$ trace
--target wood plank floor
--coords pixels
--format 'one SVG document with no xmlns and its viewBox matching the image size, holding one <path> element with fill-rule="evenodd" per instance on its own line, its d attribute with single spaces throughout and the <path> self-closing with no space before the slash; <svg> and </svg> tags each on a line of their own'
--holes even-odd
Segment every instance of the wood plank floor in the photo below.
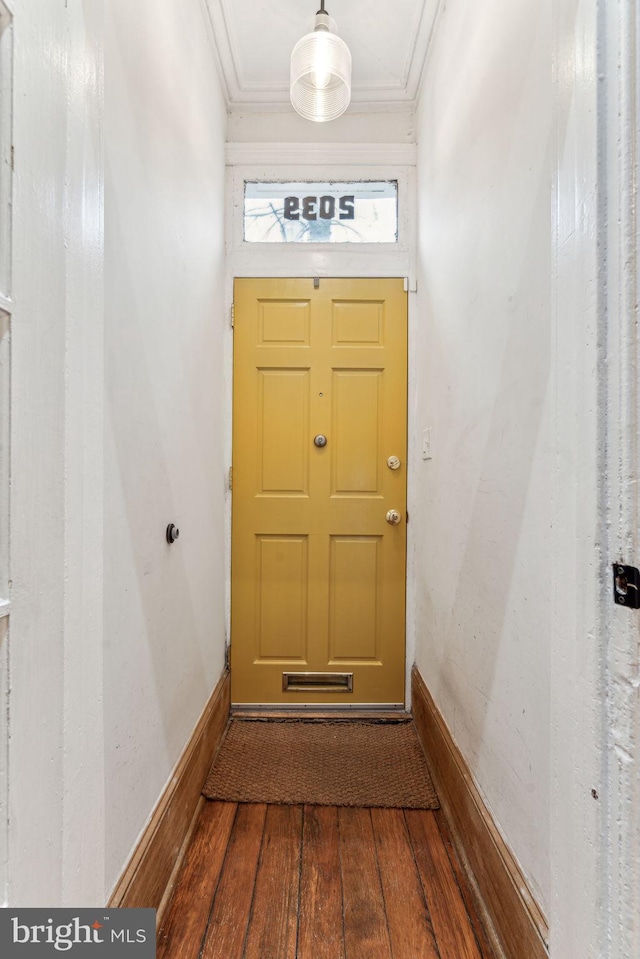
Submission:
<svg viewBox="0 0 640 959">
<path fill-rule="evenodd" d="M 389 809 L 362 809 L 339 807 L 255 805 L 205 802 L 158 936 L 157 959 L 494 959 L 451 845 L 441 812 Z"/>
</svg>

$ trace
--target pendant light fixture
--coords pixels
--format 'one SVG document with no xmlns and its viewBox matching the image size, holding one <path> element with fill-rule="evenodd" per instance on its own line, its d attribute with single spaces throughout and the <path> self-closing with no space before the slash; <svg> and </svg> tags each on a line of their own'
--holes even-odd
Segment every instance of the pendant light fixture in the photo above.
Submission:
<svg viewBox="0 0 640 959">
<path fill-rule="evenodd" d="M 293 107 L 304 118 L 318 122 L 329 121 L 342 115 L 349 105 L 351 94 L 351 53 L 345 42 L 331 31 L 331 20 L 324 7 L 325 0 L 321 0 L 321 8 L 316 14 L 314 31 L 301 38 L 292 50 L 290 76 L 290 96 Z"/>
</svg>

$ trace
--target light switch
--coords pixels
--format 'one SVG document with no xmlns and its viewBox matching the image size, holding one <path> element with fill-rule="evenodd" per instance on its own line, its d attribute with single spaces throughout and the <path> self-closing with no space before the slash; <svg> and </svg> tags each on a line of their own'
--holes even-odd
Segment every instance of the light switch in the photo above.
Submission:
<svg viewBox="0 0 640 959">
<path fill-rule="evenodd" d="M 432 458 L 432 443 L 431 436 L 432 430 L 429 428 L 423 431 L 422 438 L 422 457 L 424 461 Z"/>
</svg>

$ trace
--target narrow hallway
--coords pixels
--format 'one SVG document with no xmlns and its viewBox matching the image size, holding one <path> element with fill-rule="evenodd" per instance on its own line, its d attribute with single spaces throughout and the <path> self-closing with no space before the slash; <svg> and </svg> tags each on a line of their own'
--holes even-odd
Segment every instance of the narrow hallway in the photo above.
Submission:
<svg viewBox="0 0 640 959">
<path fill-rule="evenodd" d="M 17 954 L 29 937 L 117 944 L 141 958 L 204 959 L 640 959 L 640 344 L 638 316 L 640 281 L 640 0 L 397 0 L 393 5 L 301 0 L 135 0 L 0 0 L 0 957 Z M 342 718 L 355 760 L 311 757 L 307 744 L 281 748 L 277 761 L 240 749 L 238 794 L 209 791 L 208 782 L 230 717 L 269 724 L 314 718 Z M 414 723 L 436 800 L 429 806 L 413 761 L 395 773 L 399 750 L 362 746 L 354 729 L 379 713 L 379 723 Z M 321 781 L 315 794 L 285 791 L 302 767 Z M 384 778 L 403 795 L 377 796 Z"/>
<path fill-rule="evenodd" d="M 157 959 L 376 959 L 495 959 L 475 909 L 471 893 L 451 844 L 442 811 L 224 803 L 205 801 L 159 930 Z"/>
</svg>

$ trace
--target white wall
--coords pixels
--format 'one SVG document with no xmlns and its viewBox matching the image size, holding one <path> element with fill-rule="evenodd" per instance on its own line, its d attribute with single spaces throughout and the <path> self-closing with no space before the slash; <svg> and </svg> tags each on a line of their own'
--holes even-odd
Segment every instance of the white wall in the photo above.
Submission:
<svg viewBox="0 0 640 959">
<path fill-rule="evenodd" d="M 200 1 L 139 0 L 108 5 L 106 23 L 106 282 L 105 601 L 106 885 L 112 887 L 224 667 L 224 600 L 225 390 L 222 339 L 227 318 L 224 307 L 224 153 L 226 114 Z M 169 548 L 164 529 L 172 521 L 180 528 L 180 540 Z"/>
<path fill-rule="evenodd" d="M 639 328 L 640 290 L 640 212 L 638 208 L 638 182 L 640 174 L 640 128 L 638 105 L 640 74 L 640 4 L 627 0 L 617 0 L 599 8 L 596 69 L 589 71 L 598 76 L 598 253 L 599 257 L 598 314 L 598 359 L 601 406 L 598 452 L 600 515 L 598 534 L 604 561 L 597 570 L 600 589 L 600 633 L 604 653 L 599 688 L 607 693 L 601 697 L 600 719 L 605 749 L 600 775 L 600 817 L 605 826 L 606 846 L 598 875 L 601 879 L 600 898 L 607 903 L 603 926 L 610 959 L 640 955 L 640 707 L 640 612 L 612 603 L 612 562 L 640 567 L 640 343 Z M 576 62 L 581 68 L 584 63 L 583 38 L 574 27 Z M 574 24 L 583 27 L 587 10 L 581 2 Z M 569 170 L 583 172 L 574 157 Z M 559 885 L 566 878 L 559 870 Z M 584 69 L 575 72 L 582 81 Z"/>
<path fill-rule="evenodd" d="M 110 4 L 107 55 L 108 114 L 103 128 L 103 6 L 100 0 L 15 0 L 14 106 L 13 289 L 0 288 L 2 402 L 11 370 L 11 468 L 10 571 L 3 547 L 1 598 L 10 584 L 10 615 L 0 622 L 0 696 L 11 687 L 8 729 L 0 728 L 0 740 L 8 743 L 8 834 L 4 801 L 6 762 L 0 759 L 1 883 L 8 902 L 23 905 L 96 905 L 105 901 L 222 671 L 224 660 L 224 373 L 219 346 L 224 319 L 223 233 L 225 109 L 200 3 Z M 170 549 L 163 534 L 170 520 L 181 526 L 182 538 Z M 106 204 L 101 144 L 110 145 Z M 108 243 L 104 282 L 103 210 L 106 205 Z M 7 418 L 0 410 L 0 441 L 5 447 Z M 6 501 L 1 497 L 0 531 L 6 529 Z M 2 112 L 2 157 L 7 128 Z"/>
<path fill-rule="evenodd" d="M 398 103 L 385 110 L 383 104 L 378 108 L 364 109 L 362 105 L 352 104 L 346 113 L 330 123 L 316 123 L 308 121 L 296 114 L 290 106 L 267 107 L 258 112 L 236 109 L 229 114 L 228 137 L 229 142 L 284 143 L 292 142 L 309 143 L 414 143 L 416 139 L 416 123 L 415 110 L 412 105 Z"/>
<path fill-rule="evenodd" d="M 551 954 L 560 959 L 623 959 L 640 954 L 640 705 L 638 673 L 640 614 L 612 602 L 612 562 L 640 565 L 640 492 L 638 487 L 640 419 L 638 312 L 639 229 L 637 204 L 638 146 L 639 4 L 620 0 L 598 5 L 591 0 L 557 3 L 555 54 L 557 135 L 554 201 L 554 294 L 557 302 L 556 425 L 559 470 L 555 485 L 554 560 L 567 574 L 556 603 L 551 667 L 553 749 Z"/>
<path fill-rule="evenodd" d="M 8 902 L 23 906 L 98 903 L 104 899 L 103 853 L 104 839 L 102 696 L 102 442 L 103 408 L 102 164 L 100 154 L 102 67 L 100 3 L 88 0 L 20 0 L 14 4 L 14 102 L 13 285 L 8 309 L 11 327 L 11 416 L 10 619 L 8 640 L 10 673 Z"/>
<path fill-rule="evenodd" d="M 12 78 L 13 29 L 11 12 L 0 2 L 0 219 L 2 223 L 0 230 L 0 903 L 6 901 L 8 877 L 8 678 L 8 616 L 10 608 L 9 595 L 9 490 L 10 468 L 10 345 L 12 308 L 11 295 L 11 239 L 12 227 L 10 214 L 12 181 L 11 165 L 5 161 L 11 156 L 12 124 L 11 82 Z"/>
<path fill-rule="evenodd" d="M 603 506 L 599 488 L 605 469 L 600 428 L 605 414 L 602 369 L 598 355 L 604 344 L 599 330 L 598 249 L 598 89 L 596 4 L 590 0 L 556 4 L 555 110 L 553 224 L 554 364 L 554 423 L 557 452 L 554 491 L 553 567 L 563 570 L 562 584 L 555 589 L 550 666 L 552 751 L 550 948 L 553 959 L 603 959 L 616 955 L 614 942 L 603 935 L 607 912 L 618 910 L 608 897 L 602 852 L 607 842 L 603 816 L 607 790 L 603 753 L 605 694 L 603 679 L 601 606 L 610 601 L 610 589 L 603 590 L 607 559 L 606 536 L 602 538 Z"/>
<path fill-rule="evenodd" d="M 448 0 L 441 12 L 424 77 L 418 119 L 419 246 L 417 326 L 411 373 L 411 536 L 417 664 L 543 909 L 549 907 L 549 649 L 555 570 L 551 561 L 553 445 L 551 376 L 551 139 L 553 131 L 551 67 L 551 6 L 549 0 L 475 3 L 470 0 Z M 433 458 L 424 462 L 420 456 L 422 430 L 431 427 Z"/>
</svg>

